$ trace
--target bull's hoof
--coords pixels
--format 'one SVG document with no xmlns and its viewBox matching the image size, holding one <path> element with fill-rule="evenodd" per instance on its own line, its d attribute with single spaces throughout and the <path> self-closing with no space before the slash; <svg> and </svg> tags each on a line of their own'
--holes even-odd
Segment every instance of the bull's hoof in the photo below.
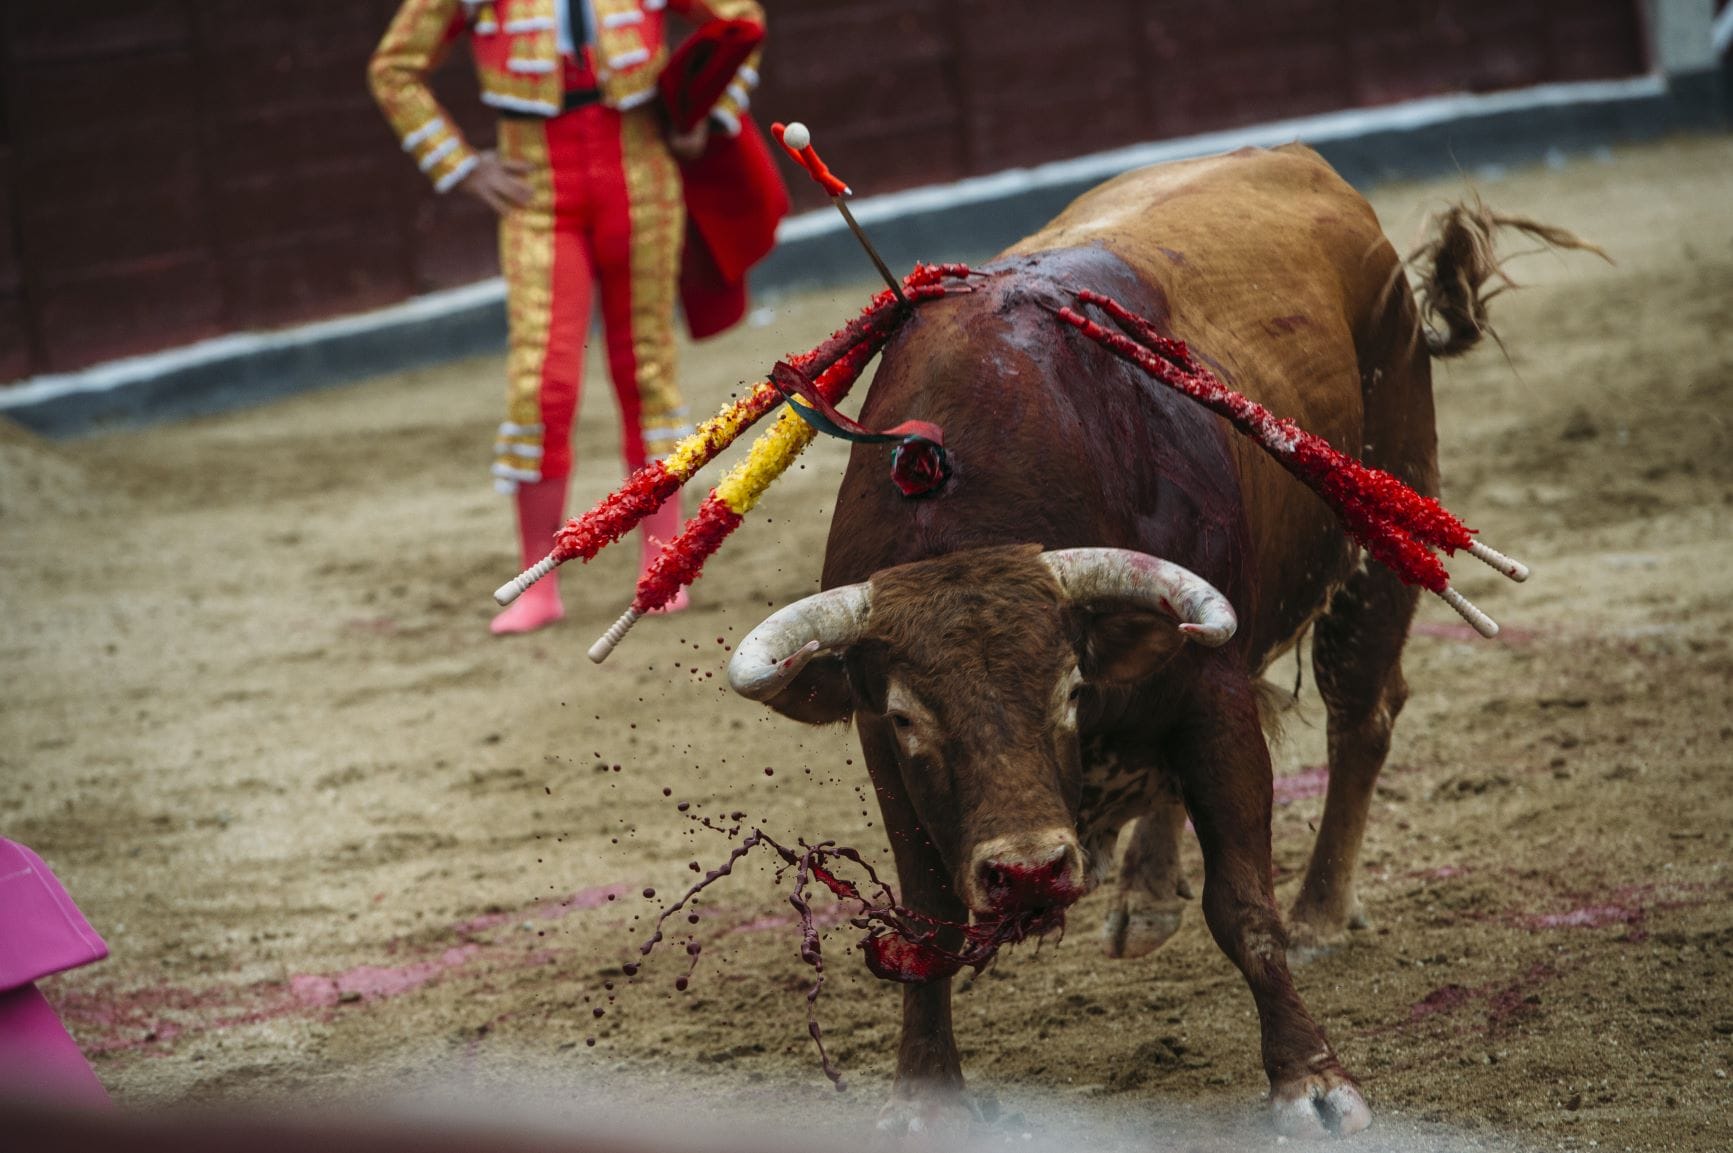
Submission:
<svg viewBox="0 0 1733 1153">
<path fill-rule="evenodd" d="M 1317 1139 L 1349 1136 L 1366 1128 L 1371 1122 L 1371 1114 L 1357 1086 L 1349 1076 L 1337 1066 L 1291 1080 L 1271 1089 L 1272 1119 L 1278 1134 L 1292 1138 Z"/>
<path fill-rule="evenodd" d="M 968 1135 L 972 1125 L 979 1117 L 965 1094 L 955 1089 L 927 1088 L 910 1093 L 895 1091 L 880 1112 L 875 1128 L 876 1144 L 882 1146 L 910 1147 L 931 1143 L 942 1143 L 948 1147 Z"/>
<path fill-rule="evenodd" d="M 1186 909 L 1180 902 L 1165 902 L 1166 907 L 1159 909 L 1147 897 L 1143 907 L 1131 902 L 1109 909 L 1100 929 L 1100 944 L 1106 954 L 1121 962 L 1129 957 L 1146 957 L 1168 943 L 1168 939 L 1180 930 L 1180 920 Z"/>
<path fill-rule="evenodd" d="M 1150 954 L 1169 940 L 1180 927 L 1184 909 L 1183 901 L 1175 899 L 1160 900 L 1146 893 L 1133 891 L 1116 894 L 1103 924 L 1102 939 L 1104 951 L 1109 958 L 1124 959 L 1141 957 Z"/>
<path fill-rule="evenodd" d="M 1297 902 L 1289 917 L 1290 943 L 1286 955 L 1291 966 L 1300 966 L 1338 951 L 1349 943 L 1351 933 L 1370 928 L 1370 921 L 1356 898 L 1345 912 L 1334 913 L 1309 907 Z"/>
</svg>

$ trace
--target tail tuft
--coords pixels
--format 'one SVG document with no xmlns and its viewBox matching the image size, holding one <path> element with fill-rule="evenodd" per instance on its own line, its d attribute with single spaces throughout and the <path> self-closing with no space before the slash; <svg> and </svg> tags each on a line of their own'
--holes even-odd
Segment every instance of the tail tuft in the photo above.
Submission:
<svg viewBox="0 0 1733 1153">
<path fill-rule="evenodd" d="M 1491 332 L 1486 309 L 1487 301 L 1515 284 L 1503 269 L 1504 259 L 1495 252 L 1495 236 L 1501 228 L 1514 228 L 1550 248 L 1584 250 L 1612 261 L 1605 251 L 1568 231 L 1521 216 L 1506 215 L 1493 211 L 1476 195 L 1472 201 L 1459 203 L 1429 218 L 1427 240 L 1411 252 L 1406 262 L 1416 275 L 1415 295 L 1426 330 L 1427 347 L 1434 357 L 1455 357 L 1474 347 Z M 1487 292 L 1486 285 L 1495 279 L 1500 284 Z"/>
</svg>

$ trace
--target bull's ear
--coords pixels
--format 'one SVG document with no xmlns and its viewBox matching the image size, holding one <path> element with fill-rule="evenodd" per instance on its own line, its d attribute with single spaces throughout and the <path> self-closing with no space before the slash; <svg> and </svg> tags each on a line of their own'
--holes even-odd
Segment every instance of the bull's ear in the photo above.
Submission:
<svg viewBox="0 0 1733 1153">
<path fill-rule="evenodd" d="M 827 653 L 813 658 L 780 692 L 764 701 L 767 706 L 784 716 L 803 723 L 817 725 L 844 723 L 852 717 L 855 707 L 846 660 L 842 654 Z"/>
<path fill-rule="evenodd" d="M 847 654 L 847 670 L 856 708 L 863 708 L 875 714 L 883 714 L 887 709 L 886 696 L 888 659 L 889 655 L 883 642 L 869 638 L 851 647 Z"/>
<path fill-rule="evenodd" d="M 1170 617 L 1146 610 L 1124 610 L 1082 613 L 1079 645 L 1080 669 L 1086 679 L 1093 682 L 1120 684 L 1138 681 L 1153 675 L 1178 653 L 1187 642 Z"/>
</svg>

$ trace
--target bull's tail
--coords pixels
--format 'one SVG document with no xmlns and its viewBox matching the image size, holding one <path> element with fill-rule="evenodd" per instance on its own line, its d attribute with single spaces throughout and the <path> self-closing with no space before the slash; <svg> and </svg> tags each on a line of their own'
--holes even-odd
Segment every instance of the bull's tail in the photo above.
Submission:
<svg viewBox="0 0 1733 1153">
<path fill-rule="evenodd" d="M 1429 218 L 1426 240 L 1411 252 L 1406 263 L 1416 274 L 1415 295 L 1426 330 L 1427 347 L 1434 357 L 1452 357 L 1466 352 L 1492 332 L 1487 320 L 1487 301 L 1515 284 L 1504 270 L 1505 258 L 1495 252 L 1495 236 L 1501 228 L 1516 229 L 1550 248 L 1585 250 L 1612 261 L 1604 250 L 1563 229 L 1541 223 L 1527 217 L 1507 215 L 1493 211 L 1476 195 L 1471 202 L 1461 202 Z M 1499 282 L 1488 291 L 1488 283 Z"/>
</svg>

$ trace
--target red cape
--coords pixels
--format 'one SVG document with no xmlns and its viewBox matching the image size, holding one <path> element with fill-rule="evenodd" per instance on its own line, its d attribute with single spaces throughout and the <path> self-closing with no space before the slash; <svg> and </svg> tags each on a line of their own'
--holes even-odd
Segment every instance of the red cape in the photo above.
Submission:
<svg viewBox="0 0 1733 1153">
<path fill-rule="evenodd" d="M 687 224 L 680 279 L 681 301 L 692 337 L 698 339 L 718 333 L 737 323 L 746 312 L 746 271 L 773 249 L 778 221 L 788 212 L 789 196 L 762 134 L 744 112 L 738 137 L 714 133 L 703 156 L 682 165 Z"/>
<path fill-rule="evenodd" d="M 777 224 L 790 208 L 788 194 L 761 130 L 743 110 L 738 136 L 713 131 L 704 154 L 681 165 L 688 221 L 678 290 L 689 329 L 695 340 L 718 333 L 737 323 L 746 313 L 746 272 L 773 248 Z M 678 131 L 687 131 L 706 116 L 763 37 L 763 29 L 754 22 L 735 20 L 707 22 L 675 50 L 660 78 L 661 94 L 672 125 Z"/>
</svg>

